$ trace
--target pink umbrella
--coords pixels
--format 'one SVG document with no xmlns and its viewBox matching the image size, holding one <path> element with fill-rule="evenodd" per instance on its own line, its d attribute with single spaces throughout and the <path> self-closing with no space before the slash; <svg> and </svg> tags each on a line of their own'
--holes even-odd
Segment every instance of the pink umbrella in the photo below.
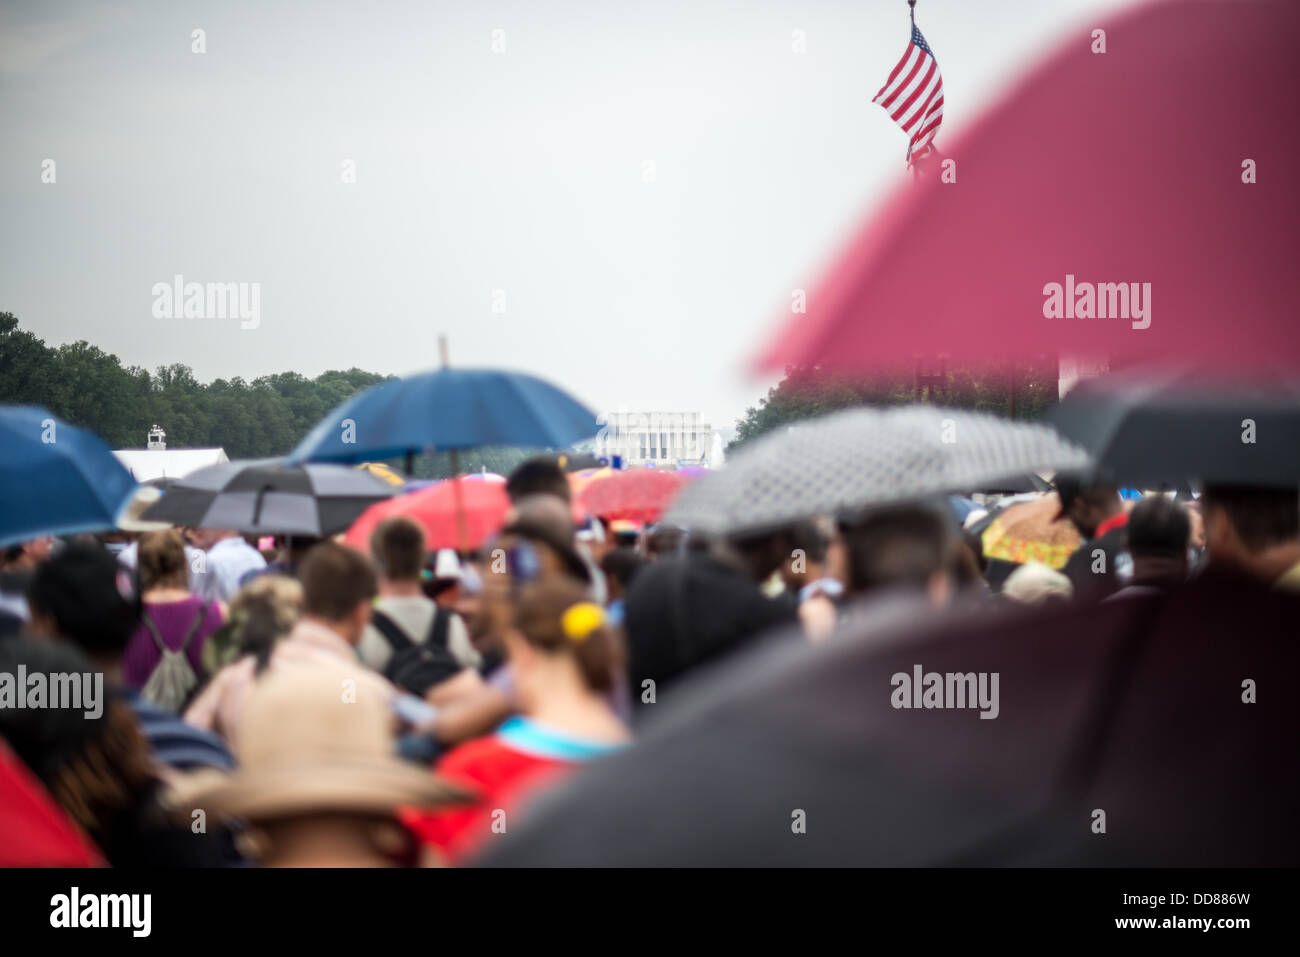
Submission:
<svg viewBox="0 0 1300 957">
<path fill-rule="evenodd" d="M 656 521 L 689 479 L 680 473 L 641 468 L 636 468 L 595 478 L 579 492 L 579 502 L 588 513 L 608 520 L 623 519 L 645 524 Z"/>
<path fill-rule="evenodd" d="M 968 132 L 915 185 L 903 187 L 855 239 L 808 299 L 808 314 L 784 325 L 756 361 L 763 370 L 802 364 L 844 369 L 909 367 L 914 359 L 944 356 L 957 363 L 1031 358 L 1046 353 L 1128 360 L 1174 357 L 1244 367 L 1300 362 L 1293 287 L 1300 233 L 1300 178 L 1293 174 L 1300 136 L 1295 117 L 1295 51 L 1300 44 L 1300 5 L 1286 0 L 1229 3 L 1193 0 L 1158 4 L 1089 20 Z"/>
</svg>

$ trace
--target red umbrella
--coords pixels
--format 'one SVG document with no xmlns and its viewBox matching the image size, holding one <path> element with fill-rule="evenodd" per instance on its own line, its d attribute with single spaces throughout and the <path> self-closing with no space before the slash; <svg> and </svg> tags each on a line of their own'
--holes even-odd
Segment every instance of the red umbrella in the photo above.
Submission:
<svg viewBox="0 0 1300 957">
<path fill-rule="evenodd" d="M 103 863 L 98 853 L 35 777 L 4 743 L 0 740 L 0 867 L 93 867 Z"/>
<path fill-rule="evenodd" d="M 405 516 L 415 521 L 425 530 L 428 549 L 449 548 L 478 548 L 502 527 L 510 504 L 503 485 L 483 481 L 467 482 L 443 481 L 411 494 L 384 501 L 366 510 L 347 531 L 346 542 L 368 553 L 370 535 L 381 521 L 396 516 Z M 458 490 L 464 521 L 464 541 L 459 534 L 457 516 L 457 494 Z"/>
<path fill-rule="evenodd" d="M 808 300 L 808 315 L 786 324 L 757 360 L 763 369 L 816 364 L 844 369 L 909 365 L 916 358 L 944 355 L 956 362 L 1023 359 L 1049 353 L 1134 360 L 1168 357 L 1209 360 L 1236 367 L 1300 362 L 1292 289 L 1300 214 L 1300 179 L 1292 173 L 1300 151 L 1300 125 L 1295 123 L 1295 51 L 1300 42 L 1300 5 L 1286 0 L 1228 3 L 1192 0 L 1092 18 L 960 139 L 914 186 L 903 188 L 854 240 Z M 955 161 L 947 183 L 938 162 Z"/>
<path fill-rule="evenodd" d="M 644 523 L 656 522 L 688 479 L 678 473 L 639 468 L 616 472 L 592 481 L 582 489 L 579 495 L 579 503 L 590 513 L 606 520 L 622 519 Z"/>
</svg>

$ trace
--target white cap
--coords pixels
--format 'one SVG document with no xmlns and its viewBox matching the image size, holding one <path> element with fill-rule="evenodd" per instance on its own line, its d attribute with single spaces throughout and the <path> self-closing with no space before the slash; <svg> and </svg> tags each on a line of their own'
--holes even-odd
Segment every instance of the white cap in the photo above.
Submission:
<svg viewBox="0 0 1300 957">
<path fill-rule="evenodd" d="M 456 552 L 452 549 L 445 548 L 438 551 L 436 557 L 433 576 L 435 580 L 460 580 L 462 576 L 461 566 Z"/>
</svg>

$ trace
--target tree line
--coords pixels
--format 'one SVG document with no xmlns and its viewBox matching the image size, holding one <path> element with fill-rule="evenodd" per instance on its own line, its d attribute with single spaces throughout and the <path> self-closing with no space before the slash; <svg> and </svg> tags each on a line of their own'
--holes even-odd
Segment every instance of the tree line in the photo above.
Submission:
<svg viewBox="0 0 1300 957">
<path fill-rule="evenodd" d="M 810 367 L 788 367 L 783 379 L 737 422 L 735 439 L 727 446 L 728 454 L 761 435 L 794 422 L 856 406 L 888 406 L 916 402 L 918 381 L 913 371 L 871 374 L 833 373 Z M 959 368 L 927 371 L 934 377 L 923 383 L 926 401 L 948 407 L 986 412 L 1010 418 L 1037 419 L 1058 398 L 1058 365 L 1056 356 L 1044 356 L 1039 361 L 978 368 Z"/>
<path fill-rule="evenodd" d="M 358 391 L 382 381 L 386 377 L 354 368 L 328 371 L 312 379 L 290 371 L 246 381 L 238 377 L 201 384 L 188 366 L 177 363 L 149 370 L 136 366 L 123 366 L 117 357 L 84 340 L 53 347 L 19 326 L 17 316 L 0 312 L 0 402 L 42 406 L 66 421 L 97 433 L 111 448 L 144 447 L 148 429 L 156 423 L 165 429 L 169 447 L 223 447 L 232 459 L 285 455 L 328 411 Z"/>
</svg>

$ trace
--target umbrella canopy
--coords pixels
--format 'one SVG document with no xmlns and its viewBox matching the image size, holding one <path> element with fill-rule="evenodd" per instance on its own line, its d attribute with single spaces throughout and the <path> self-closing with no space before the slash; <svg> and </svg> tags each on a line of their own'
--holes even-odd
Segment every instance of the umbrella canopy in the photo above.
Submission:
<svg viewBox="0 0 1300 957">
<path fill-rule="evenodd" d="M 606 467 L 582 469 L 568 473 L 566 477 L 569 483 L 571 492 L 575 499 L 579 499 L 586 486 L 597 479 L 607 477 L 616 474 L 616 470 L 610 467 Z"/>
<path fill-rule="evenodd" d="M 31 772 L 4 742 L 0 739 L 0 867 L 89 867 L 103 864 L 99 853 Z"/>
<path fill-rule="evenodd" d="M 767 531 L 816 514 L 842 515 L 868 507 L 908 501 L 922 497 L 981 488 L 1005 475 L 1018 475 L 1034 469 L 1079 469 L 1089 462 L 1082 451 L 1045 426 L 999 419 L 988 415 L 924 406 L 908 406 L 884 410 L 859 408 L 808 421 L 760 439 L 734 456 L 725 467 L 688 485 L 665 514 L 667 523 L 710 534 Z"/>
<path fill-rule="evenodd" d="M 1300 380 L 1259 379 L 1249 382 L 1217 380 L 1198 370 L 1138 368 L 1078 384 L 1046 417 L 1058 430 L 1090 451 L 1098 466 L 1119 482 L 1137 487 L 1183 486 L 1192 481 L 1283 487 L 1300 487 Z"/>
<path fill-rule="evenodd" d="M 607 520 L 624 519 L 644 524 L 656 522 L 689 479 L 679 473 L 640 468 L 612 473 L 607 476 L 595 478 L 584 486 L 578 496 L 580 504 L 588 513 Z"/>
<path fill-rule="evenodd" d="M 290 462 L 311 461 L 357 462 L 420 453 L 430 449 L 461 450 L 488 445 L 535 447 L 562 447 L 597 434 L 596 414 L 557 387 L 528 374 L 487 369 L 445 368 L 378 384 L 346 401 L 319 422 L 290 455 Z"/>
<path fill-rule="evenodd" d="M 364 462 L 355 466 L 394 487 L 404 485 L 405 479 L 385 463 L 371 462 Z"/>
<path fill-rule="evenodd" d="M 1153 4 L 1105 18 L 1106 53 L 1094 53 L 1093 21 L 1069 32 L 1056 55 L 1032 72 L 949 149 L 955 181 L 945 182 L 938 169 L 903 190 L 858 234 L 807 300 L 807 315 L 785 323 L 758 360 L 764 369 L 809 365 L 855 369 L 896 365 L 941 352 L 958 364 L 1032 358 L 1047 353 L 1132 359 L 1183 357 L 1246 365 L 1300 359 L 1290 283 L 1280 278 L 1294 274 L 1296 222 L 1300 220 L 1300 179 L 1288 173 L 1300 148 L 1300 125 L 1278 120 L 1295 112 L 1294 51 L 1300 43 L 1300 7 L 1288 0 L 1231 3 L 1193 0 Z M 1062 309 L 1058 319 L 1047 299 L 1059 295 Z M 1139 320 L 1132 294 L 1136 287 L 1144 314 Z"/>
<path fill-rule="evenodd" d="M 133 494 L 137 483 L 97 436 L 58 419 L 42 407 L 0 407 L 0 500 L 5 504 L 0 513 L 0 544 L 8 544 L 44 535 L 65 534 L 111 529 Z"/>
<path fill-rule="evenodd" d="M 503 484 L 479 481 L 460 483 L 460 500 L 465 526 L 465 537 L 463 543 L 458 534 L 456 482 L 442 481 L 418 491 L 374 505 L 362 513 L 346 534 L 346 542 L 368 554 L 370 536 L 379 523 L 389 518 L 404 516 L 418 523 L 426 534 L 426 549 L 461 548 L 473 549 L 483 546 L 502 526 L 510 506 Z"/>
<path fill-rule="evenodd" d="M 1058 516 L 1061 501 L 1054 492 L 1031 501 L 1013 503 L 993 516 L 981 536 L 982 551 L 987 559 L 1012 565 L 1037 562 L 1056 570 L 1062 569 L 1083 540 L 1071 520 Z"/>
<path fill-rule="evenodd" d="M 489 848 L 487 863 L 504 866 L 1127 866 L 1292 866 L 1300 856 L 1300 780 L 1292 761 L 1300 700 L 1288 692 L 1244 704 L 1242 679 L 1292 675 L 1300 665 L 1300 644 L 1293 639 L 1300 597 L 1209 573 L 1173 591 L 1096 604 L 1062 603 L 1029 609 L 956 607 L 940 615 L 916 602 L 861 607 L 840 634 L 815 646 L 796 636 L 677 686 L 676 701 L 653 706 L 633 746 L 593 764 Z M 942 703 L 958 703 L 951 677 L 986 675 L 986 702 L 998 674 L 997 717 L 990 707 L 895 707 L 900 675 L 910 682 L 918 669 L 943 681 Z M 791 834 L 796 810 L 804 811 L 805 831 Z M 1106 833 L 1094 833 L 1097 808 L 1105 812 Z"/>
<path fill-rule="evenodd" d="M 158 502 L 145 511 L 142 518 L 195 527 L 234 529 L 243 533 L 273 535 L 329 536 L 347 528 L 368 507 L 393 495 L 393 487 L 364 471 L 332 465 L 289 465 L 278 459 L 228 462 L 202 469 L 173 484 Z"/>
</svg>

